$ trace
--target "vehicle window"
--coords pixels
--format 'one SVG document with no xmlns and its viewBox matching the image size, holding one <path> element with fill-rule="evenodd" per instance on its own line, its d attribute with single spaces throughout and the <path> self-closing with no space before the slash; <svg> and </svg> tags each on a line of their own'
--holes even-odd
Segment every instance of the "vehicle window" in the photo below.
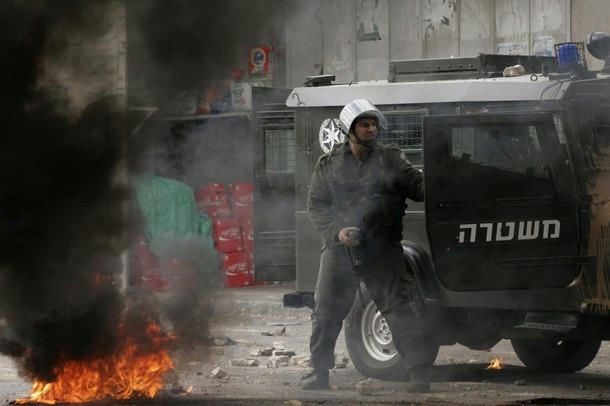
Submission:
<svg viewBox="0 0 610 406">
<path fill-rule="evenodd" d="M 468 126 L 452 128 L 450 152 L 452 158 L 479 165 L 496 168 L 508 171 L 527 174 L 545 178 L 549 177 L 547 167 L 548 163 L 540 140 L 539 127 L 532 125 L 495 125 Z"/>
<path fill-rule="evenodd" d="M 379 132 L 378 139 L 381 143 L 386 144 L 392 143 L 397 144 L 406 152 L 422 150 L 422 139 L 423 117 L 428 114 L 426 110 L 412 112 L 404 112 L 400 114 L 386 114 L 386 118 L 388 123 L 388 128 Z"/>
<path fill-rule="evenodd" d="M 264 130 L 265 154 L 265 168 L 267 173 L 291 173 L 295 172 L 294 147 L 294 130 L 280 129 L 275 129 L 271 130 Z"/>
</svg>

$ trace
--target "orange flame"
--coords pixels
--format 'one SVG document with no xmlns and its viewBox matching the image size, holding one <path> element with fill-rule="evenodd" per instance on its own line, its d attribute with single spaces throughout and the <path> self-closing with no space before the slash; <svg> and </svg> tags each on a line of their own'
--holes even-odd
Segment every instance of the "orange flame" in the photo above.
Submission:
<svg viewBox="0 0 610 406">
<path fill-rule="evenodd" d="M 57 378 L 54 382 L 35 381 L 29 398 L 16 399 L 15 404 L 43 403 L 47 404 L 64 403 L 77 403 L 110 399 L 129 399 L 137 396 L 150 398 L 154 397 L 163 386 L 162 376 L 173 367 L 173 362 L 165 350 L 157 347 L 154 352 L 144 353 L 138 350 L 135 340 L 128 339 L 120 352 L 105 357 L 92 360 L 67 361 L 57 368 Z M 160 333 L 160 329 L 157 324 L 152 323 L 147 330 L 148 335 Z M 168 338 L 151 337 L 155 346 L 167 342 Z"/>
<path fill-rule="evenodd" d="M 487 369 L 492 369 L 499 370 L 503 368 L 503 359 L 501 358 L 495 357 L 497 358 L 492 359 L 490 363 L 486 368 Z"/>
</svg>

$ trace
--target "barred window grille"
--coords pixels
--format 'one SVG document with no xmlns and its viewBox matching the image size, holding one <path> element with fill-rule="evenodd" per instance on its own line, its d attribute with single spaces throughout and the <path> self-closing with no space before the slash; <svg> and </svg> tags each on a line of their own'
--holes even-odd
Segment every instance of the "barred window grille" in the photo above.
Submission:
<svg viewBox="0 0 610 406">
<path fill-rule="evenodd" d="M 423 126 L 423 117 L 427 115 L 427 111 L 416 111 L 418 112 L 386 113 L 388 125 L 386 130 L 381 130 L 377 140 L 384 144 L 398 144 L 400 148 L 406 151 L 413 151 L 421 150 L 422 146 Z"/>
<path fill-rule="evenodd" d="M 290 173 L 295 171 L 294 142 L 294 130 L 265 130 L 265 151 L 266 173 Z"/>
</svg>

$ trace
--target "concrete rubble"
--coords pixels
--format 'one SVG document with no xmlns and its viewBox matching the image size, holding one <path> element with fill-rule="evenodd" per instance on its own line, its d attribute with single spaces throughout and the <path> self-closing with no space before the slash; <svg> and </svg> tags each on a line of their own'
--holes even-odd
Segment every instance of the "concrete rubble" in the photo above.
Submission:
<svg viewBox="0 0 610 406">
<path fill-rule="evenodd" d="M 335 357 L 335 369 L 345 369 L 350 360 L 349 357 L 345 356 L 346 355 L 337 354 Z"/>
<path fill-rule="evenodd" d="M 252 356 L 263 356 L 267 357 L 272 356 L 275 349 L 276 348 L 272 346 L 270 347 L 264 347 L 266 348 L 251 351 L 250 354 Z"/>
<path fill-rule="evenodd" d="M 227 336 L 221 335 L 215 335 L 217 336 L 210 337 L 211 342 L 216 346 L 222 346 L 235 345 L 236 343 L 234 340 Z"/>
<path fill-rule="evenodd" d="M 290 357 L 286 356 L 273 356 L 269 361 L 267 365 L 268 365 L 269 368 L 273 368 L 284 367 L 289 366 Z"/>
<path fill-rule="evenodd" d="M 267 331 L 265 331 L 261 332 L 261 335 L 266 336 L 286 336 L 286 326 L 277 326 L 279 327 L 275 327 L 271 332 Z"/>
<path fill-rule="evenodd" d="M 365 396 L 369 396 L 382 389 L 381 382 L 373 379 L 369 378 L 368 379 L 362 380 L 355 384 L 355 388 L 357 392 L 361 395 Z"/>
<path fill-rule="evenodd" d="M 309 355 L 298 355 L 300 356 L 295 356 L 290 358 L 290 364 L 293 366 L 297 366 L 307 368 L 311 367 L 311 360 Z"/>
<path fill-rule="evenodd" d="M 274 356 L 283 356 L 292 357 L 296 355 L 296 352 L 291 350 L 281 349 L 277 349 L 272 352 L 273 357 Z"/>
<path fill-rule="evenodd" d="M 223 369 L 219 367 L 217 367 L 212 370 L 211 375 L 214 378 L 220 379 L 224 378 L 228 376 L 227 372 Z"/>
<path fill-rule="evenodd" d="M 234 359 L 230 361 L 230 365 L 234 367 L 256 367 L 260 364 L 257 360 L 253 359 Z"/>
</svg>

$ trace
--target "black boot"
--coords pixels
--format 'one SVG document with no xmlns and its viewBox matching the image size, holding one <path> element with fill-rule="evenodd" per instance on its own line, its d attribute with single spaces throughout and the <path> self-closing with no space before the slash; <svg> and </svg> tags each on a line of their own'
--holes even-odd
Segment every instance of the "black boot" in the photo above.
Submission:
<svg viewBox="0 0 610 406">
<path fill-rule="evenodd" d="M 302 389 L 307 390 L 315 390 L 330 389 L 329 378 L 329 374 L 328 370 L 318 370 L 314 369 L 311 373 L 304 377 L 302 381 Z"/>
<path fill-rule="evenodd" d="M 410 374 L 410 382 L 408 382 L 406 389 L 408 392 L 417 393 L 430 392 L 430 368 L 427 366 L 417 366 L 412 368 Z"/>
</svg>

